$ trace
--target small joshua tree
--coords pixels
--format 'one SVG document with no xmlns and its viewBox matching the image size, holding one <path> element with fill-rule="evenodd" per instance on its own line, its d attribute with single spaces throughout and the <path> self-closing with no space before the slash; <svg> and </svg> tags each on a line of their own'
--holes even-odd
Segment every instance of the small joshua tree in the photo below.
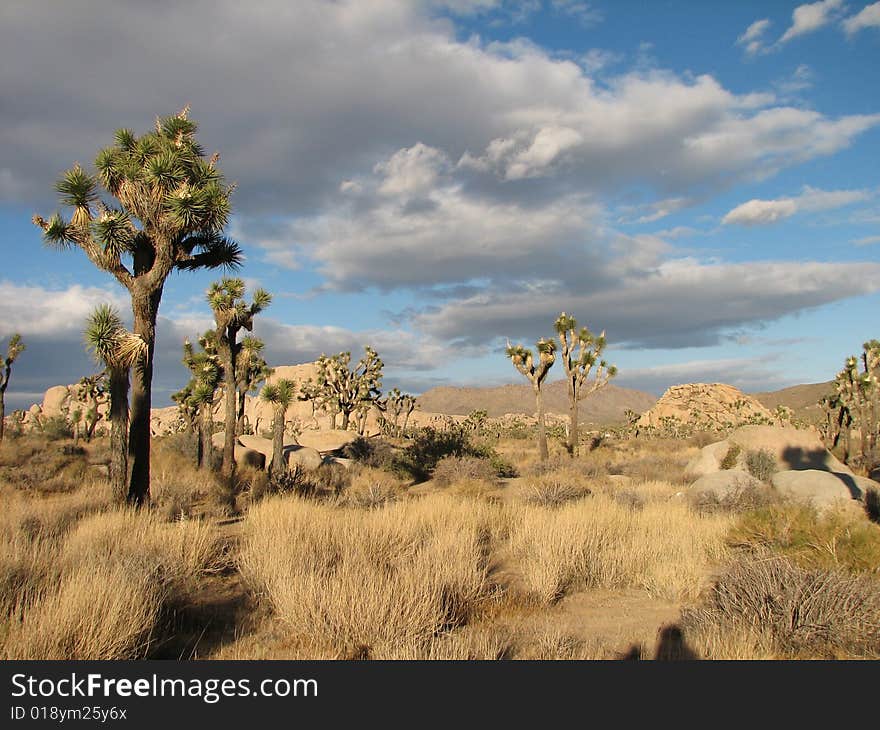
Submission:
<svg viewBox="0 0 880 730">
<path fill-rule="evenodd" d="M 197 352 L 187 339 L 184 343 L 184 352 L 183 363 L 192 373 L 191 380 L 184 388 L 173 395 L 172 399 L 177 402 L 183 416 L 192 429 L 193 425 L 198 435 L 198 444 L 196 460 L 198 469 L 206 469 L 211 467 L 213 423 L 213 412 L 217 390 L 223 378 L 223 370 L 217 353 L 216 334 L 213 330 L 209 330 L 198 339 L 201 350 Z"/>
<path fill-rule="evenodd" d="M 537 441 L 540 459 L 547 460 L 549 456 L 547 440 L 542 388 L 550 369 L 555 361 L 556 346 L 554 341 L 543 338 L 536 343 L 536 349 L 538 354 L 537 363 L 532 352 L 521 345 L 512 346 L 508 343 L 506 354 L 516 369 L 528 379 L 532 385 L 536 400 L 537 430 Z"/>
<path fill-rule="evenodd" d="M 273 369 L 269 367 L 262 355 L 265 345 L 263 341 L 256 337 L 249 335 L 241 339 L 241 347 L 236 365 L 236 384 L 238 400 L 237 405 L 237 413 L 236 432 L 239 436 L 245 432 L 245 415 L 246 395 L 257 388 L 258 384 L 265 380 L 272 374 Z"/>
<path fill-rule="evenodd" d="M 333 423 L 335 427 L 335 412 L 342 413 L 342 430 L 348 430 L 352 413 L 368 407 L 378 399 L 381 392 L 381 381 L 384 364 L 372 347 L 366 346 L 364 355 L 352 369 L 351 364 L 351 352 L 343 352 L 329 358 L 322 354 L 316 363 L 317 379 L 316 384 L 306 383 L 303 393 L 318 392 L 322 401 L 333 415 Z"/>
<path fill-rule="evenodd" d="M 223 371 L 223 385 L 225 401 L 225 434 L 222 464 L 222 474 L 230 489 L 234 481 L 235 469 L 234 451 L 236 423 L 237 365 L 242 346 L 237 338 L 241 329 L 252 331 L 254 316 L 271 304 L 271 295 L 263 289 L 257 289 L 250 304 L 244 300 L 245 285 L 242 279 L 226 277 L 220 281 L 213 283 L 208 291 L 207 299 L 213 311 L 216 326 L 217 350 Z"/>
<path fill-rule="evenodd" d="M 100 374 L 82 377 L 75 387 L 76 400 L 83 404 L 84 408 L 78 409 L 71 414 L 71 420 L 75 436 L 79 434 L 81 422 L 85 428 L 84 434 L 86 442 L 90 442 L 101 417 L 99 410 L 99 405 L 107 401 L 106 373 L 98 373 Z"/>
<path fill-rule="evenodd" d="M 294 381 L 286 379 L 281 379 L 274 383 L 267 384 L 262 390 L 260 396 L 262 400 L 272 404 L 273 408 L 273 454 L 270 466 L 270 477 L 278 477 L 286 468 L 283 459 L 283 455 L 285 424 L 285 415 L 289 405 L 297 400 L 297 387 Z"/>
<path fill-rule="evenodd" d="M 844 441 L 844 463 L 848 463 L 852 454 L 852 430 L 856 429 L 860 436 L 861 464 L 869 468 L 875 464 L 878 458 L 877 447 L 880 440 L 880 341 L 872 340 L 863 344 L 863 351 L 860 357 L 851 356 L 846 360 L 845 365 L 834 381 L 834 393 L 822 399 L 821 403 L 826 411 L 829 431 L 835 431 L 832 445 L 837 446 L 842 437 Z"/>
<path fill-rule="evenodd" d="M 384 399 L 376 401 L 376 405 L 384 415 L 390 426 L 391 432 L 395 437 L 399 437 L 405 432 L 409 418 L 416 406 L 417 399 L 413 396 L 403 393 L 397 388 L 393 388 Z M 401 415 L 403 419 L 401 424 Z"/>
<path fill-rule="evenodd" d="M 19 334 L 16 333 L 11 336 L 7 346 L 6 356 L 2 362 L 2 369 L 0 369 L 0 442 L 2 442 L 5 428 L 5 394 L 10 380 L 13 363 L 26 348 Z"/>
<path fill-rule="evenodd" d="M 109 386 L 110 404 L 109 412 L 110 428 L 110 447 L 111 459 L 109 473 L 112 493 L 115 500 L 119 502 L 130 500 L 128 467 L 129 391 L 129 370 L 147 356 L 147 345 L 143 338 L 130 332 L 125 329 L 117 312 L 108 305 L 101 305 L 88 317 L 84 340 L 97 362 L 105 366 Z"/>
<path fill-rule="evenodd" d="M 616 367 L 608 365 L 601 356 L 607 344 L 604 331 L 598 336 L 593 335 L 587 327 L 579 328 L 575 318 L 562 312 L 555 322 L 555 328 L 560 340 L 560 354 L 566 377 L 569 402 L 569 431 L 567 449 L 572 456 L 576 455 L 579 443 L 578 424 L 578 405 L 580 401 L 607 384 L 617 373 Z M 594 366 L 596 366 L 595 378 L 584 392 L 584 386 Z"/>
</svg>

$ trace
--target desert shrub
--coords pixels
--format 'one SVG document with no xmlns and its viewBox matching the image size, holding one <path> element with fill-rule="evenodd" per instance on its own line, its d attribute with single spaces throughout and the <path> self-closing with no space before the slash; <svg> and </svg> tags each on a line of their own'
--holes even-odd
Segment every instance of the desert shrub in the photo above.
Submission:
<svg viewBox="0 0 880 730">
<path fill-rule="evenodd" d="M 787 559 L 763 555 L 734 563 L 714 584 L 700 607 L 684 612 L 685 624 L 698 633 L 717 632 L 748 634 L 764 639 L 775 651 L 784 656 L 837 657 L 841 654 L 874 657 L 880 655 L 880 582 L 877 578 L 832 570 L 801 568 Z"/>
<path fill-rule="evenodd" d="M 77 453 L 69 453 L 69 449 L 50 442 L 44 448 L 31 452 L 26 458 L 19 460 L 16 465 L 0 467 L 0 479 L 17 489 L 46 493 L 57 493 L 72 492 L 88 482 L 93 481 L 96 475 L 91 469 L 84 456 Z"/>
<path fill-rule="evenodd" d="M 524 471 L 524 475 L 538 477 L 547 474 L 561 472 L 572 473 L 588 477 L 597 477 L 603 474 L 605 470 L 598 462 L 572 458 L 565 455 L 558 455 L 544 461 L 531 462 Z"/>
<path fill-rule="evenodd" d="M 198 435 L 191 431 L 169 434 L 155 440 L 156 447 L 156 451 L 161 452 L 170 452 L 184 458 L 190 463 L 195 464 L 198 450 Z"/>
<path fill-rule="evenodd" d="M 741 452 L 740 446 L 736 444 L 732 444 L 728 449 L 720 464 L 720 468 L 724 470 L 729 470 L 735 468 L 737 464 L 737 461 Z"/>
<path fill-rule="evenodd" d="M 853 572 L 880 573 L 880 527 L 864 519 L 861 515 L 842 510 L 829 511 L 819 515 L 812 506 L 795 503 L 778 503 L 741 515 L 728 536 L 728 544 L 752 552 L 770 551 L 788 558 L 796 565 L 812 569 L 841 569 Z"/>
<path fill-rule="evenodd" d="M 473 480 L 489 482 L 494 482 L 496 478 L 496 471 L 489 459 L 467 456 L 446 456 L 438 461 L 433 473 L 434 481 L 440 486 L 448 486 L 454 483 L 465 480 Z"/>
<path fill-rule="evenodd" d="M 776 460 L 773 454 L 764 448 L 759 450 L 747 450 L 745 457 L 745 461 L 748 472 L 757 479 L 768 484 L 777 469 Z"/>
<path fill-rule="evenodd" d="M 65 417 L 61 416 L 54 416 L 43 419 L 41 423 L 41 431 L 43 436 L 49 441 L 54 441 L 72 438 L 73 435 L 71 427 Z"/>
<path fill-rule="evenodd" d="M 746 513 L 765 508 L 780 501 L 779 495 L 764 486 L 744 486 L 721 497 L 711 492 L 701 492 L 693 496 L 689 501 L 691 508 L 699 514 L 726 513 Z"/>
<path fill-rule="evenodd" d="M 690 483 L 690 479 L 684 475 L 684 468 L 687 462 L 687 458 L 673 453 L 659 453 L 657 454 L 649 454 L 636 458 L 632 458 L 623 463 L 611 467 L 608 472 L 620 474 L 631 477 L 636 481 L 659 481 L 684 485 Z"/>
<path fill-rule="evenodd" d="M 558 507 L 566 503 L 581 499 L 591 494 L 591 490 L 582 481 L 566 479 L 564 471 L 562 474 L 550 474 L 528 480 L 523 487 L 523 499 L 528 503 L 548 507 Z"/>
<path fill-rule="evenodd" d="M 469 434 L 460 427 L 452 427 L 442 430 L 426 427 L 419 430 L 407 448 L 395 459 L 393 469 L 398 474 L 407 475 L 416 481 L 423 481 L 429 478 L 440 460 L 446 457 L 473 457 L 487 459 L 497 475 L 503 477 L 514 476 L 516 472 L 515 467 L 505 460 L 488 444 L 472 441 Z"/>
<path fill-rule="evenodd" d="M 366 466 L 360 466 L 353 470 L 347 489 L 338 498 L 337 503 L 343 506 L 349 506 L 368 509 L 372 509 L 392 504 L 400 499 L 404 493 L 403 483 L 397 478 L 386 471 Z"/>
</svg>

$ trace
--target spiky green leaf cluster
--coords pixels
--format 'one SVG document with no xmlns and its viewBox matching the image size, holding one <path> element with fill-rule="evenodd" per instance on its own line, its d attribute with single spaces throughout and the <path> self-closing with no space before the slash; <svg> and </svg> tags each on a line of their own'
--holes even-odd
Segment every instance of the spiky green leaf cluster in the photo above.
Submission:
<svg viewBox="0 0 880 730">
<path fill-rule="evenodd" d="M 88 318 L 84 337 L 87 347 L 92 353 L 96 361 L 103 364 L 110 369 L 127 369 L 146 356 L 147 345 L 141 337 L 130 332 L 124 326 L 116 309 L 106 303 L 97 307 Z"/>
</svg>

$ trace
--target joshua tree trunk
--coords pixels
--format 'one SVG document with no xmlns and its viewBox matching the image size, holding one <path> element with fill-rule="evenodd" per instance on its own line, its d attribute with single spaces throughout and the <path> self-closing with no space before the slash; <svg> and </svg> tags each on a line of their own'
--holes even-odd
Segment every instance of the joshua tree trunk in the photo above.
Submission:
<svg viewBox="0 0 880 730">
<path fill-rule="evenodd" d="M 274 410 L 273 433 L 273 454 L 270 469 L 270 476 L 275 476 L 282 473 L 284 469 L 283 458 L 283 442 L 285 423 L 284 417 L 286 408 L 282 405 L 275 405 Z"/>
<path fill-rule="evenodd" d="M 336 430 L 337 411 L 331 411 L 330 416 L 330 430 Z"/>
<path fill-rule="evenodd" d="M 349 429 L 350 415 L 350 411 L 343 411 L 343 417 L 341 426 L 341 430 L 345 431 Z"/>
<path fill-rule="evenodd" d="M 234 457 L 236 416 L 236 389 L 234 337 L 227 337 L 220 349 L 223 365 L 224 374 L 225 414 L 224 422 L 225 426 L 225 433 L 222 464 L 222 475 L 230 490 L 233 488 L 235 473 L 235 461 Z"/>
<path fill-rule="evenodd" d="M 244 432 L 246 396 L 246 391 L 242 390 L 237 390 L 237 410 L 236 427 L 235 431 L 237 435 L 242 435 Z"/>
<path fill-rule="evenodd" d="M 128 369 L 114 369 L 109 371 L 110 403 L 110 445 L 111 459 L 109 467 L 109 475 L 113 500 L 118 503 L 125 502 L 129 496 L 128 453 L 129 404 L 128 400 L 129 380 Z"/>
<path fill-rule="evenodd" d="M 133 333 L 141 337 L 147 346 L 145 357 L 134 367 L 131 388 L 131 407 L 128 450 L 130 459 L 131 473 L 127 499 L 129 503 L 139 506 L 149 501 L 150 471 L 150 440 L 151 392 L 156 319 L 163 286 L 159 286 L 155 291 L 141 294 L 132 293 L 132 304 L 134 319 Z"/>
<path fill-rule="evenodd" d="M 205 403 L 200 406 L 199 413 L 197 466 L 201 469 L 208 469 L 212 468 L 212 463 L 213 445 L 212 441 L 213 429 L 213 405 Z"/>
<path fill-rule="evenodd" d="M 0 442 L 2 442 L 4 437 L 5 429 L 5 392 L 0 391 Z"/>
<path fill-rule="evenodd" d="M 569 428 L 567 448 L 568 453 L 572 456 L 576 456 L 578 448 L 579 442 L 578 415 L 578 403 L 577 396 L 572 391 L 570 386 L 569 393 L 570 406 L 569 409 L 569 417 L 570 423 Z"/>
<path fill-rule="evenodd" d="M 549 458 L 544 409 L 543 394 L 540 386 L 536 385 L 534 389 L 536 401 L 538 439 L 539 456 L 541 461 L 545 461 Z"/>
</svg>

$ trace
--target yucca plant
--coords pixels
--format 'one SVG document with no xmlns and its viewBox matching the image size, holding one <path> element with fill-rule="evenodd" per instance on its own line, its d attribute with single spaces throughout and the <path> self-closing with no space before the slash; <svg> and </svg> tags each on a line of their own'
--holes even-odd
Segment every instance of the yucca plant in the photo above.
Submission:
<svg viewBox="0 0 880 730">
<path fill-rule="evenodd" d="M 176 115 L 157 119 L 154 131 L 138 136 L 128 129 L 117 130 L 114 144 L 100 151 L 95 160 L 97 175 L 90 174 L 77 163 L 61 177 L 56 186 L 61 204 L 74 209 L 68 219 L 57 213 L 47 220 L 36 214 L 33 219 L 47 243 L 61 248 L 80 247 L 96 267 L 112 275 L 130 293 L 134 324 L 133 329 L 146 345 L 146 355 L 133 371 L 131 400 L 130 443 L 132 462 L 129 502 L 140 505 L 149 499 L 151 390 L 157 315 L 165 281 L 171 272 L 222 267 L 237 268 L 243 259 L 238 245 L 222 235 L 230 213 L 230 198 L 233 188 L 226 185 L 217 164 L 218 154 L 208 158 L 196 138 L 197 126 L 185 109 Z M 99 185 L 116 201 L 106 203 L 99 194 Z"/>
<path fill-rule="evenodd" d="M 554 341 L 543 338 L 536 343 L 536 349 L 538 354 L 537 361 L 531 350 L 519 345 L 507 345 L 506 354 L 518 371 L 527 378 L 532 385 L 536 401 L 537 435 L 537 442 L 540 460 L 544 461 L 549 459 L 542 388 L 551 368 L 555 361 L 556 347 Z"/>
<path fill-rule="evenodd" d="M 284 433 L 285 429 L 285 415 L 289 406 L 297 400 L 297 387 L 294 381 L 287 379 L 281 379 L 275 382 L 265 385 L 260 394 L 261 399 L 273 405 L 273 454 L 270 466 L 270 477 L 276 477 L 286 470 L 286 465 L 283 461 Z"/>
<path fill-rule="evenodd" d="M 245 417 L 246 395 L 256 389 L 258 385 L 269 377 L 274 372 L 263 357 L 264 342 L 255 336 L 249 335 L 242 338 L 236 365 L 237 413 L 236 432 L 239 436 L 245 432 Z"/>
<path fill-rule="evenodd" d="M 196 352 L 190 340 L 185 340 L 183 363 L 192 373 L 190 381 L 183 389 L 172 395 L 172 399 L 177 403 L 183 416 L 198 435 L 198 444 L 196 456 L 196 467 L 202 469 L 210 468 L 212 461 L 213 410 L 216 399 L 216 392 L 222 380 L 223 371 L 217 350 L 217 342 L 216 333 L 210 329 L 199 338 L 200 351 Z"/>
<path fill-rule="evenodd" d="M 578 420 L 578 402 L 603 387 L 617 374 L 617 368 L 607 363 L 601 356 L 606 346 L 605 331 L 596 337 L 587 327 L 579 327 L 575 318 L 562 311 L 554 325 L 560 341 L 560 355 L 566 376 L 569 405 L 569 429 L 567 449 L 572 456 L 577 454 L 579 443 Z M 594 378 L 585 391 L 584 386 L 594 366 L 596 370 Z"/>
<path fill-rule="evenodd" d="M 399 438 L 405 432 L 409 418 L 416 406 L 418 400 L 413 396 L 402 392 L 397 388 L 392 388 L 384 399 L 377 400 L 376 404 L 390 426 L 392 435 Z M 401 424 L 401 415 L 403 419 Z"/>
<path fill-rule="evenodd" d="M 124 502 L 130 497 L 128 468 L 129 444 L 129 403 L 128 398 L 130 369 L 147 357 L 148 346 L 143 338 L 126 330 L 116 310 L 108 304 L 98 306 L 88 318 L 85 333 L 85 342 L 97 362 L 105 366 L 109 387 L 110 405 L 109 409 L 110 431 L 110 475 L 111 491 L 115 501 Z"/>
<path fill-rule="evenodd" d="M 0 442 L 2 442 L 5 429 L 5 395 L 10 379 L 12 370 L 12 366 L 15 361 L 26 348 L 21 338 L 20 334 L 16 333 L 11 336 L 7 346 L 6 356 L 2 362 L 2 369 L 0 369 Z"/>
<path fill-rule="evenodd" d="M 271 295 L 263 289 L 254 290 L 251 304 L 244 301 L 245 285 L 243 279 L 226 277 L 210 286 L 206 297 L 214 314 L 217 349 L 223 371 L 223 386 L 225 402 L 225 434 L 222 465 L 222 475 L 231 490 L 234 481 L 235 469 L 234 449 L 236 434 L 236 402 L 238 373 L 237 364 L 242 345 L 238 340 L 240 330 L 252 331 L 254 316 L 264 310 L 271 302 Z"/>
</svg>

